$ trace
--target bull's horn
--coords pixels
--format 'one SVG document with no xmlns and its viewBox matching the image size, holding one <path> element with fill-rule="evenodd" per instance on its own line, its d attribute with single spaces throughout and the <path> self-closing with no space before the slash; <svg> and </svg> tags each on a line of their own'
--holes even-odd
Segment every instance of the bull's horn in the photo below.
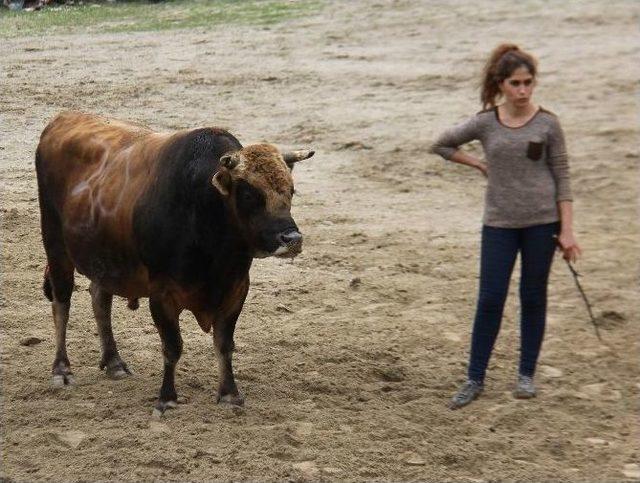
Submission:
<svg viewBox="0 0 640 483">
<path fill-rule="evenodd" d="M 230 170 L 234 169 L 238 165 L 240 161 L 239 157 L 236 151 L 232 153 L 227 153 L 220 157 L 220 164 Z"/>
<path fill-rule="evenodd" d="M 311 150 L 297 150 L 293 151 L 288 151 L 283 153 L 283 158 L 285 162 L 289 165 L 291 165 L 295 163 L 309 158 L 314 155 L 315 151 Z"/>
</svg>

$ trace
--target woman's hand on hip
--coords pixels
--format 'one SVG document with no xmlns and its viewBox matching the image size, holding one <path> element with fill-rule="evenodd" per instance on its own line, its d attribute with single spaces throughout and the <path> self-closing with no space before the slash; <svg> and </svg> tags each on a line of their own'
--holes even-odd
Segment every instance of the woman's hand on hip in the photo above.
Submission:
<svg viewBox="0 0 640 483">
<path fill-rule="evenodd" d="M 484 162 L 480 161 L 479 160 L 476 166 L 478 170 L 482 173 L 485 178 L 489 177 L 488 176 L 488 168 L 487 166 Z"/>
<path fill-rule="evenodd" d="M 466 165 L 478 169 L 487 178 L 488 169 L 486 163 L 464 151 L 459 149 L 451 156 L 450 160 L 454 162 Z"/>
</svg>

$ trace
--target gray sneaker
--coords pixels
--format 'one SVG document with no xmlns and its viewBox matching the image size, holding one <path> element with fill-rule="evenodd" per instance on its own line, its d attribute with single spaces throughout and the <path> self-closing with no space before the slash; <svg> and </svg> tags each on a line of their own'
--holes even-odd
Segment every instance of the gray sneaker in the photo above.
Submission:
<svg viewBox="0 0 640 483">
<path fill-rule="evenodd" d="M 482 383 L 474 380 L 468 380 L 459 390 L 454 396 L 449 404 L 449 408 L 453 410 L 458 409 L 467 405 L 477 398 L 482 392 L 484 387 Z"/>
<path fill-rule="evenodd" d="M 517 386 L 513 392 L 513 396 L 518 399 L 528 399 L 532 398 L 536 396 L 536 389 L 533 382 L 533 377 L 527 376 L 521 374 L 518 378 Z"/>
</svg>

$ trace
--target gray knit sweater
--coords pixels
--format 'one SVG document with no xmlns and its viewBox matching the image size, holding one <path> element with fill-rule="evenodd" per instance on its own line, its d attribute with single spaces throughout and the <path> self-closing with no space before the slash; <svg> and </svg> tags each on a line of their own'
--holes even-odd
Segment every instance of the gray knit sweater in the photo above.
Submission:
<svg viewBox="0 0 640 483">
<path fill-rule="evenodd" d="M 512 128 L 502 124 L 499 118 L 497 107 L 480 113 L 443 133 L 431 148 L 431 152 L 436 153 L 448 160 L 460 146 L 473 140 L 479 140 L 483 147 L 488 168 L 488 183 L 485 195 L 485 207 L 483 223 L 489 226 L 508 228 L 518 228 L 559 221 L 557 201 L 572 200 L 570 185 L 568 161 L 563 133 L 557 117 L 552 113 L 541 108 L 525 126 Z"/>
</svg>

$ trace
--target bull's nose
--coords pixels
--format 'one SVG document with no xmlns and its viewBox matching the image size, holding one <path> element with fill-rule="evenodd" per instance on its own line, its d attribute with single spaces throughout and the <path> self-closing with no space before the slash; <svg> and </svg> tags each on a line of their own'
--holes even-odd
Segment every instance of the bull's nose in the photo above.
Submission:
<svg viewBox="0 0 640 483">
<path fill-rule="evenodd" d="M 281 243 L 288 246 L 301 244 L 303 238 L 301 233 L 296 230 L 292 230 L 290 231 L 284 232 L 279 235 L 279 239 Z"/>
</svg>

